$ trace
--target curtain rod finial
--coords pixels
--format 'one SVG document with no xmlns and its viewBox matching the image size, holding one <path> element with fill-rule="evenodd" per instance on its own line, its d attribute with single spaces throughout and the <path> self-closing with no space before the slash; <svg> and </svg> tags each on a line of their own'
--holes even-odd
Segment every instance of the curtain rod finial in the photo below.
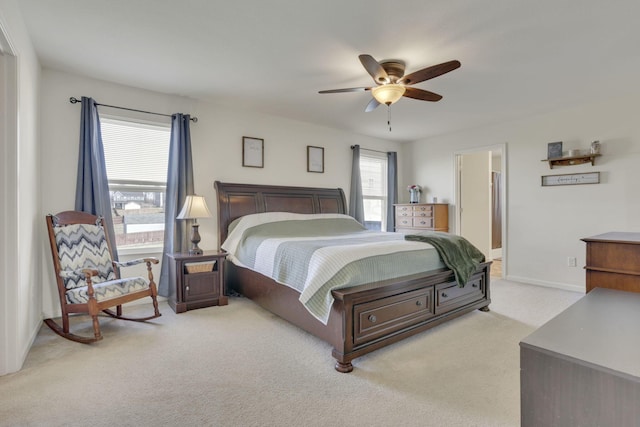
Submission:
<svg viewBox="0 0 640 427">
<path fill-rule="evenodd" d="M 80 102 L 81 102 L 81 101 L 74 97 L 70 97 L 69 100 L 70 103 L 74 104 Z"/>
</svg>

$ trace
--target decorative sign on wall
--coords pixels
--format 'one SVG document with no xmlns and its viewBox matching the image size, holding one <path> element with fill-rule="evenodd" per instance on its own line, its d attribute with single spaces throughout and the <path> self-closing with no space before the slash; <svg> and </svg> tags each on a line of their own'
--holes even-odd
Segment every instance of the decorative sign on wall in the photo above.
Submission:
<svg viewBox="0 0 640 427">
<path fill-rule="evenodd" d="M 557 175 L 552 175 L 542 176 L 541 186 L 545 186 L 576 185 L 583 184 L 598 184 L 600 181 L 600 172 L 591 172 L 587 173 L 580 173 Z"/>
</svg>

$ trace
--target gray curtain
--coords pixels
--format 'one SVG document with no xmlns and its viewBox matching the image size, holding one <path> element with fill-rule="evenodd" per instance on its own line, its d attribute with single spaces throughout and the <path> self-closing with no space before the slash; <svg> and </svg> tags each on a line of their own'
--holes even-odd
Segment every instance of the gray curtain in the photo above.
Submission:
<svg viewBox="0 0 640 427">
<path fill-rule="evenodd" d="M 394 204 L 398 203 L 398 191 L 397 168 L 397 152 L 387 152 L 387 159 L 388 161 L 387 166 L 388 170 L 387 181 L 387 211 L 386 215 L 387 221 L 385 230 L 390 232 L 394 231 Z"/>
<path fill-rule="evenodd" d="M 190 138 L 190 115 L 172 114 L 172 124 L 168 163 L 167 183 L 165 205 L 165 223 L 163 257 L 160 279 L 158 283 L 158 293 L 162 296 L 169 296 L 169 263 L 167 254 L 177 252 L 186 252 L 189 247 L 189 237 L 186 220 L 175 220 L 187 196 L 194 194 L 194 186 L 191 143 Z"/>
<path fill-rule="evenodd" d="M 360 164 L 360 146 L 355 144 L 352 148 L 353 159 L 352 160 L 352 168 L 351 183 L 349 205 L 349 215 L 356 219 L 359 223 L 364 224 L 364 214 L 363 195 L 361 179 Z"/>
<path fill-rule="evenodd" d="M 109 189 L 99 117 L 96 102 L 91 98 L 82 96 L 81 103 L 80 138 L 75 203 L 75 210 L 86 212 L 104 217 L 105 222 L 109 235 L 115 238 Z M 113 256 L 117 261 L 117 252 Z"/>
</svg>

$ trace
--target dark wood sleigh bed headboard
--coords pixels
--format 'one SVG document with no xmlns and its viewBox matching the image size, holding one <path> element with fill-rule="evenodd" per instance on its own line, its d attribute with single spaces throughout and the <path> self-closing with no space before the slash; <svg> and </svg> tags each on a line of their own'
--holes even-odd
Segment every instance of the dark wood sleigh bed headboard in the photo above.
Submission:
<svg viewBox="0 0 640 427">
<path fill-rule="evenodd" d="M 308 214 L 323 213 L 347 213 L 345 196 L 342 188 L 320 188 L 228 183 L 215 181 L 214 186 L 217 193 L 218 223 L 218 245 L 222 244 L 227 236 L 229 224 L 234 220 L 244 215 L 268 212 L 287 212 Z"/>
</svg>

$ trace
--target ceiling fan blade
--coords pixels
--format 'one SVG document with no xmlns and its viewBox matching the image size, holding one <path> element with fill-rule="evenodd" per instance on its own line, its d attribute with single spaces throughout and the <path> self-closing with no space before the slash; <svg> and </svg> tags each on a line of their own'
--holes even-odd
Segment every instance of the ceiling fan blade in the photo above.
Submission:
<svg viewBox="0 0 640 427">
<path fill-rule="evenodd" d="M 411 87 L 407 87 L 403 96 L 414 99 L 436 102 L 442 99 L 441 95 L 428 91 L 416 88 Z"/>
<path fill-rule="evenodd" d="M 365 112 L 370 112 L 372 111 L 380 105 L 380 103 L 374 98 L 372 98 L 365 109 Z"/>
<path fill-rule="evenodd" d="M 374 81 L 378 84 L 384 84 L 389 82 L 390 80 L 388 75 L 384 68 L 371 56 L 366 54 L 361 54 L 359 58 L 363 66 L 369 74 L 373 77 Z"/>
<path fill-rule="evenodd" d="M 321 94 L 328 93 L 332 93 L 353 92 L 360 92 L 367 91 L 371 89 L 370 87 L 358 87 L 356 88 L 346 88 L 342 89 L 324 90 L 318 92 Z"/>
<path fill-rule="evenodd" d="M 429 67 L 419 70 L 403 77 L 399 82 L 401 84 L 408 85 L 412 85 L 444 74 L 454 70 L 460 67 L 461 63 L 456 60 L 451 61 Z"/>
</svg>

